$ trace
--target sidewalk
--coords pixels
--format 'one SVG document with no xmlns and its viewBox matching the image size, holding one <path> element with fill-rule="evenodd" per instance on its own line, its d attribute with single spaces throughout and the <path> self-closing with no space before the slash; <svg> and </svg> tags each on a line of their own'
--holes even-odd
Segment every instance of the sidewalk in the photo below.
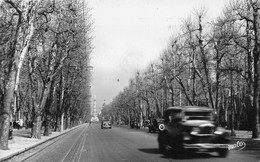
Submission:
<svg viewBox="0 0 260 162">
<path fill-rule="evenodd" d="M 6 150 L 0 150 L 0 161 L 6 160 L 16 155 L 26 151 L 43 143 L 47 141 L 55 138 L 65 133 L 69 132 L 78 127 L 79 126 L 77 126 L 70 129 L 68 129 L 62 132 L 53 132 L 48 136 L 41 136 L 41 139 L 38 139 L 30 138 L 31 129 L 25 129 L 25 128 L 17 130 L 18 129 L 14 129 L 13 132 L 13 139 L 11 140 L 9 140 L 8 147 L 10 149 Z"/>
<path fill-rule="evenodd" d="M 235 131 L 236 136 L 232 137 L 232 139 L 236 139 L 251 140 L 260 140 L 260 138 L 252 139 L 252 132 L 250 131 L 236 130 Z"/>
</svg>

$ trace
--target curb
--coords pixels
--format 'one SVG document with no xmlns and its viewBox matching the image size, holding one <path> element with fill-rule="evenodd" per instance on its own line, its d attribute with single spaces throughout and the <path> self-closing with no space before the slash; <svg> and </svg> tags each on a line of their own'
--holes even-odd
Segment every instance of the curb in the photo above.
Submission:
<svg viewBox="0 0 260 162">
<path fill-rule="evenodd" d="M 68 131 L 68 129 L 65 131 L 55 136 L 49 138 L 33 145 L 25 148 L 22 148 L 22 149 L 7 156 L 2 158 L 0 158 L 0 161 L 5 161 L 13 157 L 25 152 L 38 146 L 42 144 L 58 137 L 72 131 L 73 130 L 79 127 L 81 125 L 78 125 L 78 126 L 70 128 Z"/>
</svg>

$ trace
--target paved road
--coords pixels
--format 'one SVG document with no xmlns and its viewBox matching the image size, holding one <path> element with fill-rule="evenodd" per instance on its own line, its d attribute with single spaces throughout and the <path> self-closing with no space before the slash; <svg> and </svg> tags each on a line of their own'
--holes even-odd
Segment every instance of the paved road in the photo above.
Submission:
<svg viewBox="0 0 260 162">
<path fill-rule="evenodd" d="M 50 162 L 54 161 L 56 162 L 60 161 L 69 162 L 75 161 L 76 162 L 121 162 L 119 161 L 128 162 L 153 162 L 160 161 L 158 162 L 171 161 L 193 161 L 197 162 L 206 161 L 215 162 L 219 161 L 250 162 L 259 162 L 260 158 L 258 147 L 253 145 L 240 151 L 232 150 L 227 158 L 220 158 L 214 153 L 197 153 L 190 159 L 179 159 L 176 157 L 166 157 L 158 152 L 157 135 L 156 133 L 150 133 L 138 130 L 125 128 L 115 127 L 111 129 L 100 129 L 100 124 L 91 124 L 90 126 L 87 125 L 83 125 L 50 144 L 48 147 L 43 148 L 35 154 L 29 156 L 23 161 L 30 162 L 28 161 Z M 17 157 L 16 160 L 20 158 L 21 157 Z"/>
</svg>

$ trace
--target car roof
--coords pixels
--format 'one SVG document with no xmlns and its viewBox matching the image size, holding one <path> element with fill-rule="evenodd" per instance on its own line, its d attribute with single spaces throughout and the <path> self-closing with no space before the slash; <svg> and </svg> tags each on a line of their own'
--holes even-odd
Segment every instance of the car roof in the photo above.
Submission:
<svg viewBox="0 0 260 162">
<path fill-rule="evenodd" d="M 187 112 L 199 112 L 197 111 L 202 112 L 209 112 L 213 111 L 213 109 L 208 107 L 196 106 L 178 106 L 176 107 L 170 107 L 165 110 L 167 112 L 173 110 L 181 110 Z"/>
</svg>

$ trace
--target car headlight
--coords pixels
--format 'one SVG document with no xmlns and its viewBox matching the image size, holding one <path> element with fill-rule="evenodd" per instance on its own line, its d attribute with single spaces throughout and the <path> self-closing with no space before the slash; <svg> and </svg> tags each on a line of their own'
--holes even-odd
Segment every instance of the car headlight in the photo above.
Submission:
<svg viewBox="0 0 260 162">
<path fill-rule="evenodd" d="M 220 127 L 217 127 L 214 133 L 214 134 L 218 135 L 222 135 L 224 133 L 224 129 Z"/>
<path fill-rule="evenodd" d="M 200 131 L 201 130 L 197 127 L 193 127 L 191 131 L 191 134 L 198 134 Z"/>
<path fill-rule="evenodd" d="M 184 134 L 183 139 L 184 141 L 188 141 L 192 138 L 187 134 Z"/>
</svg>

